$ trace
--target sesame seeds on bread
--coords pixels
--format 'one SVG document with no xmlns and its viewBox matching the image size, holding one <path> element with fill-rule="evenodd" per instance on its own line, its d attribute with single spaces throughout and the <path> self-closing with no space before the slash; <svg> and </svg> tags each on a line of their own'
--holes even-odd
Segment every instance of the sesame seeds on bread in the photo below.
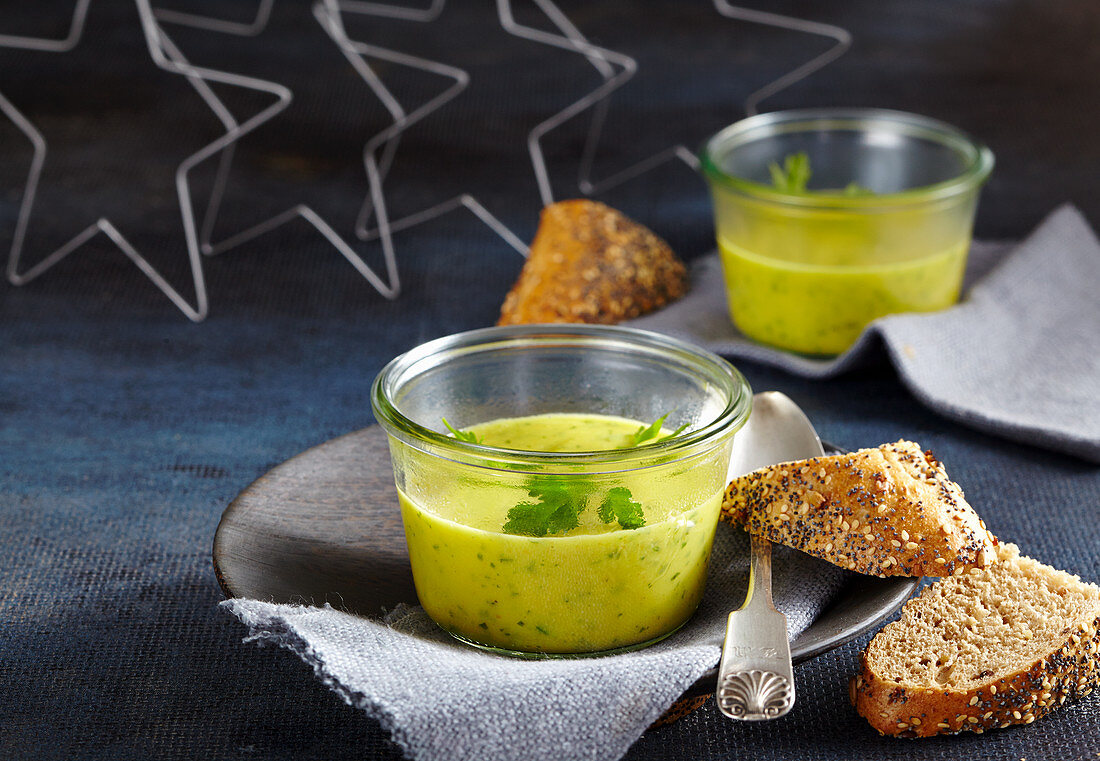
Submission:
<svg viewBox="0 0 1100 761">
<path fill-rule="evenodd" d="M 971 731 L 978 733 L 1015 724 L 1028 724 L 1075 698 L 1087 695 L 1100 684 L 1100 588 L 1019 554 L 1015 545 L 1001 544 L 996 563 L 935 582 L 904 606 L 899 620 L 886 626 L 872 639 L 861 656 L 861 668 L 850 684 L 850 695 L 858 712 L 882 734 L 915 737 Z"/>
<path fill-rule="evenodd" d="M 872 449 L 768 466 L 731 481 L 722 504 L 722 519 L 745 527 L 748 531 L 859 573 L 881 576 L 948 576 L 993 561 L 997 542 L 938 461 L 913 442 L 901 441 Z"/>
<path fill-rule="evenodd" d="M 651 312 L 682 296 L 688 288 L 687 269 L 668 245 L 651 231 L 604 204 L 584 199 L 558 202 L 543 208 L 537 233 L 519 277 L 503 303 L 498 324 L 553 323 L 593 323 L 612 324 Z"/>
</svg>

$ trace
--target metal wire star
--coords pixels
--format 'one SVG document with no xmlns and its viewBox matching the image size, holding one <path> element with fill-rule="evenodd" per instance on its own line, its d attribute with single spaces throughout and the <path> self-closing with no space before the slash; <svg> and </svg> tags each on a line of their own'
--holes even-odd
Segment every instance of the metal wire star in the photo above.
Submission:
<svg viewBox="0 0 1100 761">
<path fill-rule="evenodd" d="M 288 88 L 275 82 L 191 65 L 156 21 L 247 37 L 261 35 L 267 27 L 275 0 L 258 0 L 253 21 L 239 22 L 164 8 L 152 9 L 148 0 L 136 0 L 152 59 L 161 68 L 187 78 L 224 125 L 225 135 L 185 160 L 177 170 L 177 186 L 196 295 L 196 306 L 190 306 L 106 219 L 101 219 L 25 272 L 18 272 L 24 237 L 46 151 L 44 139 L 10 101 L 0 95 L 0 108 L 36 147 L 9 263 L 9 279 L 18 285 L 37 277 L 99 232 L 105 232 L 192 320 L 201 320 L 207 313 L 205 287 L 197 252 L 212 255 L 229 250 L 299 217 L 312 224 L 382 294 L 393 299 L 400 289 L 392 234 L 465 206 L 514 249 L 525 254 L 525 244 L 470 193 L 465 193 L 391 221 L 383 186 L 405 132 L 463 93 L 471 80 L 467 72 L 457 67 L 349 38 L 342 14 L 360 14 L 425 23 L 440 17 L 445 0 L 432 0 L 426 8 L 353 0 L 319 0 L 312 8 L 314 18 L 387 110 L 393 122 L 367 141 L 362 154 L 369 187 L 355 225 L 356 234 L 363 240 L 381 239 L 387 279 L 383 280 L 313 207 L 300 204 L 220 241 L 212 242 L 212 233 L 221 208 L 237 141 L 286 109 L 294 96 Z M 541 142 L 546 135 L 585 111 L 592 110 L 592 119 L 580 161 L 577 184 L 588 195 L 606 190 L 675 158 L 695 168 L 695 155 L 683 145 L 675 145 L 598 181 L 591 179 L 611 94 L 634 77 L 638 64 L 627 55 L 592 44 L 551 0 L 532 0 L 556 31 L 552 32 L 517 23 L 510 0 L 496 0 L 499 25 L 511 35 L 583 56 L 602 79 L 599 85 L 529 131 L 528 149 L 541 201 L 548 205 L 554 198 Z M 831 37 L 834 46 L 747 97 L 745 111 L 753 114 L 762 100 L 819 69 L 846 51 L 851 38 L 837 27 L 734 6 L 723 0 L 713 0 L 715 9 L 725 17 Z M 413 68 L 444 77 L 450 84 L 434 97 L 408 108 L 390 91 L 369 62 L 374 60 Z M 208 82 L 231 84 L 276 96 L 273 104 L 241 121 L 208 86 Z M 90 0 L 77 0 L 69 35 L 53 40 L 0 35 L 0 45 L 60 52 L 76 47 Z M 199 164 L 218 155 L 218 171 L 203 215 L 197 215 L 192 204 L 189 175 Z"/>
<path fill-rule="evenodd" d="M 245 229 L 214 242 L 213 235 L 229 183 L 236 145 L 236 140 L 221 153 L 219 165 L 204 215 L 194 218 L 200 251 L 208 257 L 221 254 L 240 246 L 295 220 L 302 220 L 310 225 L 380 293 L 387 298 L 395 298 L 400 290 L 396 262 L 391 252 L 384 251 L 384 274 L 380 274 L 364 260 L 359 251 L 338 232 L 325 215 L 317 211 L 312 204 L 298 203 Z M 251 24 L 235 26 L 224 20 L 160 9 L 155 10 L 157 18 L 203 30 L 225 32 L 244 37 L 260 36 L 269 29 L 272 2 L 264 0 Z M 237 74 L 240 79 L 248 81 L 253 89 L 278 93 L 278 102 L 264 111 L 262 120 L 251 128 L 272 120 L 286 110 L 294 100 L 294 94 L 290 88 L 270 80 Z M 335 0 L 324 0 L 313 4 L 311 10 L 315 21 L 327 36 L 334 34 L 331 18 Z M 244 121 L 239 122 L 231 108 L 216 97 L 208 104 L 219 113 L 231 134 L 236 135 Z M 245 121 L 254 122 L 258 114 Z"/>
<path fill-rule="evenodd" d="M 470 73 L 458 67 L 350 38 L 340 23 L 343 48 L 366 59 L 386 61 L 437 74 L 451 80 L 451 86 L 434 97 L 407 111 L 400 109 L 394 124 L 368 141 L 364 148 L 364 163 L 371 189 L 364 201 L 356 226 L 356 235 L 365 240 L 380 238 L 385 249 L 393 251 L 393 233 L 428 221 L 462 207 L 470 211 L 514 249 L 525 255 L 527 246 L 472 194 L 463 193 L 395 220 L 391 219 L 384 184 L 396 144 L 411 128 L 463 93 L 470 81 Z M 601 57 L 577 49 L 567 36 L 574 28 L 550 0 L 534 0 L 537 8 L 560 33 L 556 34 L 533 29 L 516 23 L 510 0 L 497 0 L 497 19 L 504 31 L 521 39 L 539 41 L 573 53 L 581 53 L 599 68 L 605 67 L 607 58 L 618 59 L 614 52 L 599 50 Z M 435 0 L 430 7 L 412 14 L 411 9 L 347 0 L 338 6 L 342 12 L 385 16 L 423 22 L 435 20 L 443 9 L 443 0 Z M 544 191 L 536 165 L 535 172 L 541 198 L 544 204 L 553 202 L 552 195 Z M 376 84 L 368 75 L 363 80 L 375 90 Z M 370 223 L 375 217 L 378 223 L 372 228 Z"/>
<path fill-rule="evenodd" d="M 356 0 L 324 0 L 315 6 L 315 16 L 392 116 L 394 123 L 371 138 L 364 147 L 363 160 L 369 187 L 354 228 L 360 240 L 380 239 L 394 291 L 399 288 L 393 234 L 464 206 L 517 251 L 526 254 L 526 245 L 474 196 L 467 192 L 391 221 L 383 186 L 402 137 L 409 129 L 461 94 L 469 84 L 469 73 L 451 65 L 349 38 L 342 14 L 358 14 L 425 23 L 437 20 L 444 8 L 444 0 L 432 0 L 426 8 Z M 672 160 L 679 160 L 694 170 L 699 164 L 692 150 L 679 143 L 600 180 L 592 179 L 596 158 L 613 91 L 627 84 L 637 71 L 637 63 L 627 55 L 592 44 L 551 0 L 532 0 L 557 32 L 549 32 L 516 22 L 511 0 L 497 0 L 497 15 L 502 28 L 511 35 L 583 55 L 603 80 L 596 88 L 537 125 L 528 134 L 528 150 L 543 205 L 553 203 L 554 195 L 541 141 L 547 134 L 591 108 L 592 119 L 580 160 L 577 183 L 582 192 L 595 195 Z M 850 44 L 850 35 L 840 27 L 732 5 L 726 0 L 713 0 L 713 7 L 724 17 L 834 39 L 834 46 L 748 95 L 744 111 L 754 114 L 761 101 L 817 71 L 845 52 Z M 406 108 L 384 84 L 368 60 L 376 60 L 429 72 L 448 79 L 451 84 L 437 95 L 413 108 Z M 237 245 L 286 220 L 278 219 L 214 246 L 204 239 L 203 250 L 210 254 Z M 255 22 L 230 32 L 255 35 L 268 21 L 272 0 L 260 0 Z M 175 13 L 174 20 L 213 30 L 230 22 Z M 215 192 L 207 220 L 216 218 L 218 196 Z M 160 19 L 176 12 L 160 10 Z"/>
<path fill-rule="evenodd" d="M 393 234 L 465 207 L 514 250 L 526 255 L 527 245 L 470 193 L 463 193 L 391 221 L 383 186 L 403 136 L 408 130 L 465 92 L 471 77 L 464 69 L 376 44 L 351 40 L 343 22 L 344 14 L 357 14 L 424 23 L 433 21 L 443 12 L 444 0 L 433 0 L 429 6 L 421 8 L 355 0 L 322 0 L 313 6 L 314 16 L 393 119 L 393 123 L 368 140 L 363 150 L 363 165 L 370 185 L 354 228 L 361 240 L 380 239 L 392 296 L 397 294 L 400 286 Z M 549 0 L 535 0 L 536 5 L 562 34 L 556 35 L 515 23 L 510 2 L 498 0 L 498 18 L 504 31 L 523 39 L 540 41 L 584 56 L 599 70 L 608 67 L 607 60 L 621 60 L 613 51 L 581 51 L 567 36 L 577 31 Z M 200 233 L 200 248 L 209 255 L 224 252 L 269 231 L 298 215 L 311 215 L 311 221 L 320 220 L 314 211 L 300 206 L 216 243 L 211 240 L 211 231 L 219 213 L 233 149 L 225 151 Z M 412 105 L 400 101 L 377 74 L 372 61 L 409 68 L 442 77 L 447 85 L 432 97 Z M 162 20 L 249 36 L 262 32 L 270 17 L 270 0 L 263 0 L 253 23 L 230 29 L 226 20 L 158 9 L 157 16 Z M 341 239 L 332 242 L 344 252 L 346 245 Z M 553 200 L 542 192 L 544 204 Z M 371 219 L 377 219 L 377 226 L 370 227 Z M 614 84 L 601 86 L 609 91 Z M 336 235 L 329 226 L 327 232 Z"/>
<path fill-rule="evenodd" d="M 593 178 L 597 154 L 614 91 L 626 85 L 638 70 L 637 61 L 620 52 L 617 59 L 607 57 L 605 50 L 591 44 L 579 30 L 574 29 L 567 37 L 578 50 L 591 58 L 604 78 L 606 87 L 586 98 L 583 102 L 550 118 L 540 137 L 561 126 L 580 111 L 591 108 L 593 114 L 579 164 L 576 184 L 586 196 L 602 193 L 671 161 L 679 161 L 696 171 L 699 163 L 693 150 L 683 144 L 675 144 L 600 179 Z M 826 50 L 749 94 L 744 103 L 745 115 L 756 115 L 762 101 L 815 73 L 845 53 L 851 45 L 851 35 L 844 29 L 833 25 L 732 5 L 726 0 L 713 0 L 714 9 L 725 18 L 833 39 L 833 44 Z M 541 182 L 548 193 L 549 177 L 539 143 L 533 140 L 530 149 Z M 596 62 L 604 58 L 607 65 L 601 68 Z"/>
<path fill-rule="evenodd" d="M 190 176 L 194 169 L 209 158 L 217 155 L 242 135 L 255 128 L 255 121 L 235 126 L 236 134 L 226 133 L 187 157 L 178 166 L 175 173 L 175 187 L 181 215 L 195 302 L 189 303 L 122 233 L 108 217 L 101 217 L 25 271 L 19 270 L 48 152 L 46 139 L 34 124 L 9 100 L 0 93 L 0 109 L 31 142 L 34 151 L 23 192 L 7 266 L 7 277 L 14 285 L 23 285 L 39 277 L 100 233 L 106 235 L 189 319 L 198 322 L 208 315 L 208 300 L 194 221 Z M 238 78 L 224 73 L 191 65 L 156 22 L 148 0 L 136 0 L 137 22 L 152 63 L 160 69 L 183 77 L 202 99 L 209 103 L 215 100 L 208 83 L 216 82 L 228 85 L 242 84 Z M 79 0 L 75 6 L 69 32 L 64 39 L 29 38 L 12 35 L 0 35 L 0 46 L 51 52 L 67 52 L 77 47 L 84 31 L 90 0 Z"/>
<path fill-rule="evenodd" d="M 370 89 L 383 101 L 394 118 L 394 123 L 368 140 L 363 150 L 363 162 L 370 187 L 356 221 L 356 234 L 363 240 L 379 239 L 387 257 L 396 257 L 393 234 L 461 208 L 467 209 L 512 248 L 525 255 L 528 248 L 516 235 L 471 194 L 464 193 L 394 221 L 390 221 L 383 189 L 383 184 L 403 135 L 407 130 L 462 94 L 470 82 L 470 75 L 460 68 L 376 45 L 350 40 L 343 22 L 342 12 L 375 15 L 423 23 L 434 20 L 442 10 L 443 2 L 436 0 L 430 8 L 418 10 L 373 3 L 343 3 L 332 6 L 329 17 L 334 39 Z M 382 61 L 439 76 L 449 83 L 443 90 L 412 108 L 402 104 L 387 87 L 370 64 L 370 60 Z M 378 216 L 378 227 L 371 229 L 368 224 L 375 211 Z"/>
</svg>

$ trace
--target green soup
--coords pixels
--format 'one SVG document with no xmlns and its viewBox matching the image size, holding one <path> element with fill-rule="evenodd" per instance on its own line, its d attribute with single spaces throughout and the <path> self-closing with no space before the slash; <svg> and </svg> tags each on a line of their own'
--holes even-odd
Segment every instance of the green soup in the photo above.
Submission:
<svg viewBox="0 0 1100 761">
<path fill-rule="evenodd" d="M 664 637 L 687 621 L 701 597 L 725 477 L 712 463 L 680 462 L 641 471 L 599 476 L 575 475 L 568 478 L 585 479 L 585 503 L 577 527 L 561 534 L 537 537 L 503 533 L 510 509 L 530 499 L 530 476 L 510 484 L 500 479 L 445 479 L 416 498 L 398 490 L 417 594 L 427 613 L 446 630 L 475 644 L 525 653 L 589 653 L 636 646 Z M 497 420 L 467 429 L 494 447 L 549 452 L 595 451 L 625 447 L 643 422 L 601 415 L 555 414 Z M 630 530 L 600 521 L 596 505 L 613 488 L 626 488 L 644 510 L 645 526 Z"/>
<path fill-rule="evenodd" d="M 761 256 L 720 237 L 719 244 L 731 317 L 741 333 L 765 343 L 809 354 L 837 354 L 849 348 L 870 321 L 892 313 L 933 311 L 948 307 L 957 301 L 970 240 L 963 240 L 946 249 L 928 255 L 897 262 L 836 264 L 838 257 L 823 257 L 818 261 L 793 261 Z M 824 249 L 837 248 L 824 239 L 814 243 Z"/>
</svg>

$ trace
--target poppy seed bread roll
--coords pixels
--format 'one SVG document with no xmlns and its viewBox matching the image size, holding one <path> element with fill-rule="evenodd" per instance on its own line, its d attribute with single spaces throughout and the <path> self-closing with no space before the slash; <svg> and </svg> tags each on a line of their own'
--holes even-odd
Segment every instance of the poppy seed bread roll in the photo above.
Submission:
<svg viewBox="0 0 1100 761">
<path fill-rule="evenodd" d="M 748 531 L 859 573 L 881 576 L 946 576 L 994 561 L 997 542 L 938 461 L 913 442 L 901 441 L 872 449 L 768 466 L 733 480 L 727 488 L 722 507 L 722 519 L 744 526 Z"/>
</svg>

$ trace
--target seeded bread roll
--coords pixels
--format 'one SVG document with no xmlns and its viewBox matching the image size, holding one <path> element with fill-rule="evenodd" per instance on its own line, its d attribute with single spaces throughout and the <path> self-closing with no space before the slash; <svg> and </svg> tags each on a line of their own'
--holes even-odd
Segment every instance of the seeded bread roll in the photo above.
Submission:
<svg viewBox="0 0 1100 761">
<path fill-rule="evenodd" d="M 942 465 L 913 442 L 901 441 L 874 449 L 769 466 L 733 480 L 728 486 L 722 507 L 722 519 L 744 526 L 748 531 L 859 573 L 881 576 L 945 576 L 993 561 L 997 542 L 967 502 L 959 486 L 949 479 Z"/>
<path fill-rule="evenodd" d="M 604 204 L 587 200 L 566 200 L 543 208 L 538 230 L 519 278 L 505 298 L 498 324 L 551 323 L 593 323 L 612 324 L 653 311 L 682 296 L 688 287 L 686 268 L 667 244 L 648 229 Z"/>
<path fill-rule="evenodd" d="M 1001 728 L 1016 724 L 1029 724 L 1065 703 L 1088 694 L 1100 684 L 1100 588 L 1019 554 L 1015 545 L 1002 544 L 997 563 L 934 583 L 903 607 L 900 619 L 881 630 L 862 653 L 860 673 L 850 681 L 850 696 L 856 708 L 881 734 L 917 737 Z"/>
</svg>

